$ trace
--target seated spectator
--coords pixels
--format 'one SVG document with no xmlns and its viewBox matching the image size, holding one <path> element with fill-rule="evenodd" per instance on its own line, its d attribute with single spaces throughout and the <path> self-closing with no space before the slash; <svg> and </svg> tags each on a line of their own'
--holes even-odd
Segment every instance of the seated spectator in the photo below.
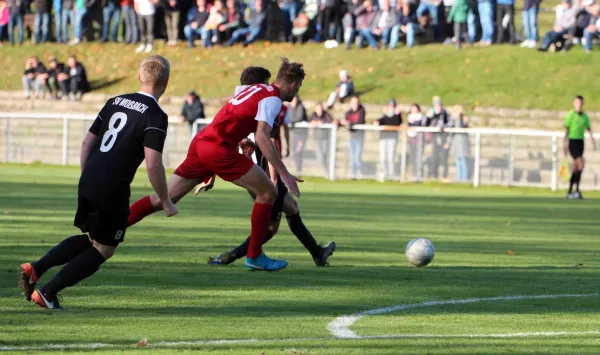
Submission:
<svg viewBox="0 0 600 355">
<path fill-rule="evenodd" d="M 414 46 L 415 38 L 416 34 L 419 30 L 419 25 L 417 19 L 416 14 L 412 9 L 409 1 L 405 0 L 400 0 L 397 2 L 396 19 L 396 23 L 391 32 L 390 49 L 395 49 L 397 46 L 401 32 L 406 35 L 406 44 L 409 48 Z"/>
<path fill-rule="evenodd" d="M 52 56 L 49 61 L 48 80 L 48 85 L 50 89 L 53 94 L 53 99 L 58 99 L 58 93 L 62 91 L 62 98 L 64 99 L 68 98 L 69 90 L 69 76 L 66 68 L 64 64 L 59 62 Z"/>
<path fill-rule="evenodd" d="M 225 17 L 223 4 L 221 0 L 216 0 L 213 6 L 210 10 L 209 16 L 204 26 L 202 35 L 203 39 L 203 46 L 206 48 L 211 48 L 213 43 L 213 36 L 218 35 L 218 27 L 223 24 L 227 21 L 227 17 Z"/>
<path fill-rule="evenodd" d="M 40 90 L 44 89 L 46 85 L 48 76 L 47 70 L 43 64 L 39 62 L 38 57 L 32 57 L 27 60 L 22 81 L 25 93 L 25 98 L 29 99 L 32 88 L 36 99 L 39 98 Z"/>
<path fill-rule="evenodd" d="M 470 149 L 469 133 L 451 133 L 445 148 L 447 150 L 451 150 L 453 156 L 455 160 L 457 177 L 456 180 L 460 182 L 468 182 L 470 177 L 469 171 Z M 468 128 L 468 120 L 464 113 L 463 107 L 459 105 L 452 107 L 452 128 Z"/>
<path fill-rule="evenodd" d="M 454 4 L 451 9 L 448 18 L 448 22 L 454 22 L 454 36 L 453 41 L 455 42 L 457 50 L 461 48 L 461 42 L 463 35 L 466 39 L 467 43 L 470 43 L 470 39 L 468 35 L 467 26 L 467 21 L 469 10 L 469 4 L 467 0 L 455 0 Z"/>
<path fill-rule="evenodd" d="M 315 132 L 316 146 L 316 156 L 318 161 L 321 165 L 325 172 L 324 177 L 328 179 L 328 154 L 330 146 L 330 134 L 331 130 L 316 128 Z M 330 124 L 334 121 L 329 113 L 325 111 L 321 103 L 317 103 L 313 112 L 310 118 L 310 121 L 312 125 L 318 126 L 322 124 Z"/>
<path fill-rule="evenodd" d="M 583 39 L 583 33 L 590 23 L 591 19 L 591 15 L 588 11 L 588 7 L 595 5 L 595 0 L 583 0 L 581 9 L 579 7 L 576 17 L 576 23 L 574 27 L 569 31 L 569 37 L 571 37 L 571 44 L 577 44 L 582 37 Z M 559 4 L 556 8 L 556 20 L 562 15 L 563 6 Z"/>
<path fill-rule="evenodd" d="M 141 40 L 140 46 L 136 49 L 136 53 L 140 53 L 144 51 L 149 54 L 153 49 L 154 33 L 154 28 L 155 14 L 156 10 L 155 6 L 158 2 L 158 0 L 134 0 L 134 5 L 138 18 L 138 24 Z"/>
<path fill-rule="evenodd" d="M 362 5 L 358 6 L 354 11 L 356 18 L 356 29 L 350 33 L 347 39 L 346 44 L 346 50 L 350 49 L 351 45 L 355 40 L 356 35 L 358 32 L 360 40 L 358 46 L 359 49 L 362 48 L 363 42 L 370 33 L 371 28 L 374 22 L 376 14 L 371 0 L 365 0 Z M 372 42 L 368 44 L 372 49 L 377 49 L 378 47 L 376 42 Z"/>
<path fill-rule="evenodd" d="M 226 22 L 218 26 L 218 30 L 220 38 L 225 39 L 229 39 L 235 30 L 242 25 L 242 16 L 238 7 L 235 0 L 227 0 L 226 4 L 227 6 L 226 12 L 227 16 L 225 21 Z"/>
<path fill-rule="evenodd" d="M 197 37 L 201 37 L 204 30 L 204 26 L 209 17 L 209 13 L 206 7 L 206 0 L 197 0 L 197 7 L 192 8 L 188 13 L 188 24 L 185 26 L 184 31 L 185 36 L 188 42 L 188 47 L 194 48 L 194 42 Z"/>
<path fill-rule="evenodd" d="M 340 125 L 348 128 L 350 132 L 349 143 L 351 178 L 356 179 L 361 177 L 362 154 L 364 142 L 364 138 L 365 130 L 358 130 L 354 129 L 354 126 L 360 124 L 365 124 L 366 112 L 360 101 L 358 96 L 354 95 L 350 101 L 350 110 L 345 113 L 345 118 L 340 121 Z"/>
<path fill-rule="evenodd" d="M 176 46 L 178 38 L 178 32 L 180 8 L 180 0 L 163 0 L 164 15 L 164 19 L 167 32 L 167 39 L 168 37 L 167 45 L 170 47 Z"/>
<path fill-rule="evenodd" d="M 380 126 L 384 126 L 384 130 L 380 131 L 380 147 L 379 145 L 380 160 L 379 181 L 384 181 L 386 177 L 390 177 L 395 175 L 395 157 L 396 149 L 399 137 L 398 127 L 402 124 L 402 120 L 401 113 L 396 110 L 396 102 L 394 99 L 390 99 L 382 117 L 374 122 L 375 125 Z M 389 131 L 385 129 L 389 127 Z"/>
<path fill-rule="evenodd" d="M 584 36 L 585 40 L 584 47 L 586 53 L 590 53 L 592 49 L 593 39 L 600 36 L 600 8 L 598 4 L 589 7 L 588 11 L 591 15 L 590 23 L 584 31 Z"/>
<path fill-rule="evenodd" d="M 296 18 L 300 7 L 296 0 L 279 0 L 279 6 L 283 16 L 284 24 L 284 28 L 286 39 L 287 41 L 291 41 L 291 36 L 292 26 L 293 22 Z"/>
<path fill-rule="evenodd" d="M 327 109 L 331 109 L 334 105 L 337 100 L 343 102 L 349 97 L 354 96 L 354 88 L 353 83 L 349 75 L 348 71 L 342 69 L 339 74 L 340 81 L 337 85 L 335 90 L 330 95 L 327 102 Z"/>
<path fill-rule="evenodd" d="M 10 18 L 8 6 L 6 1 L 4 0 L 0 0 L 0 48 L 3 46 L 2 42 L 5 29 L 7 29 Z"/>
<path fill-rule="evenodd" d="M 416 13 L 417 18 L 422 18 L 427 12 L 432 20 L 433 25 L 434 29 L 434 41 L 440 41 L 441 24 L 439 20 L 440 4 L 443 2 L 440 0 L 421 0 L 418 7 Z"/>
<path fill-rule="evenodd" d="M 24 26 L 25 2 L 24 0 L 8 0 L 9 17 L 8 30 L 9 42 L 13 45 L 15 44 L 14 39 L 14 27 L 17 26 L 19 38 L 18 39 L 18 44 L 21 45 L 24 40 Z"/>
<path fill-rule="evenodd" d="M 293 23 L 292 34 L 292 42 L 302 44 L 306 41 L 318 36 L 317 30 L 317 18 L 319 15 L 319 9 L 318 0 L 307 0 Z M 332 48 L 336 46 L 333 42 L 329 41 L 329 48 Z"/>
<path fill-rule="evenodd" d="M 263 10 L 262 4 L 262 0 L 255 0 L 255 10 L 251 10 L 249 15 L 245 22 L 246 27 L 240 28 L 234 31 L 230 39 L 226 45 L 231 46 L 238 41 L 243 40 L 243 47 L 247 46 L 255 41 L 262 33 L 264 29 L 266 17 L 266 14 Z"/>
<path fill-rule="evenodd" d="M 541 45 L 538 49 L 540 51 L 547 51 L 550 45 L 554 44 L 559 41 L 562 41 L 563 36 L 569 33 L 575 25 L 577 9 L 571 5 L 571 0 L 563 0 L 563 8 L 561 16 L 557 19 L 554 25 L 553 30 L 548 32 L 545 34 Z"/>
<path fill-rule="evenodd" d="M 187 122 L 189 126 L 191 131 L 193 131 L 193 125 L 195 120 L 205 118 L 204 107 L 198 95 L 194 91 L 190 91 L 187 95 L 181 112 L 180 123 Z"/>
<path fill-rule="evenodd" d="M 516 44 L 514 18 L 515 4 L 515 0 L 498 0 L 496 7 L 497 43 L 503 43 L 504 37 L 505 28 L 508 29 L 509 35 L 509 44 Z"/>
<path fill-rule="evenodd" d="M 366 38 L 371 47 L 377 47 L 377 43 L 374 36 L 380 36 L 384 48 L 387 48 L 389 41 L 392 29 L 395 25 L 397 21 L 396 16 L 396 12 L 391 9 L 390 6 L 389 0 L 381 0 L 381 7 L 374 20 L 372 28 L 364 31 L 363 37 Z"/>
<path fill-rule="evenodd" d="M 77 61 L 74 56 L 70 56 L 67 61 L 67 69 L 69 73 L 69 79 L 70 83 L 69 88 L 69 98 L 72 100 L 80 100 L 84 94 L 90 91 L 90 86 L 87 77 L 86 71 L 83 65 Z"/>
</svg>

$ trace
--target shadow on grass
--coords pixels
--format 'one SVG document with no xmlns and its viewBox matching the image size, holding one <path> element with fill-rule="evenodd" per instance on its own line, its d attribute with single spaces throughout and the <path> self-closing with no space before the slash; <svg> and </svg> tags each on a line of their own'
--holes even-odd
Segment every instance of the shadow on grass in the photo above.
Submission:
<svg viewBox="0 0 600 355">
<path fill-rule="evenodd" d="M 122 76 L 115 79 L 107 80 L 109 79 L 105 77 L 100 79 L 97 79 L 90 81 L 90 84 L 91 90 L 98 90 L 113 86 L 126 79 L 126 76 Z"/>
</svg>

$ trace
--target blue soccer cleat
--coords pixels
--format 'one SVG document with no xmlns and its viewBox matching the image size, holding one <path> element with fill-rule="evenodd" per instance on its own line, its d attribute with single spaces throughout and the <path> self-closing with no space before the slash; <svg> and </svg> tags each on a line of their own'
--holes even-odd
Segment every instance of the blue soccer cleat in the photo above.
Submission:
<svg viewBox="0 0 600 355">
<path fill-rule="evenodd" d="M 288 262 L 284 260 L 278 260 L 267 257 L 264 253 L 259 256 L 255 258 L 251 258 L 247 257 L 244 263 L 245 268 L 251 271 L 278 271 L 288 266 Z"/>
</svg>

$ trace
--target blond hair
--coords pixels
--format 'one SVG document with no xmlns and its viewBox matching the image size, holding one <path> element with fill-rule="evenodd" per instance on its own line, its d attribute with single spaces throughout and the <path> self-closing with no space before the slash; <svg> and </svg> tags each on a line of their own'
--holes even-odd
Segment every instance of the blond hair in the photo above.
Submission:
<svg viewBox="0 0 600 355">
<path fill-rule="evenodd" d="M 146 84 L 154 86 L 158 84 L 164 84 L 168 78 L 170 73 L 170 65 L 169 61 L 165 58 L 158 55 L 154 55 L 142 61 L 139 72 L 139 78 L 142 84 Z"/>
</svg>

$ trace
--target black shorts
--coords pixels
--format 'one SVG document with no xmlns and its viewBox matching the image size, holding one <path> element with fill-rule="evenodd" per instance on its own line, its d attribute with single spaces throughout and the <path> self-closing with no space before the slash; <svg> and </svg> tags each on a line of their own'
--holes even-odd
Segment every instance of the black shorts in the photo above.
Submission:
<svg viewBox="0 0 600 355">
<path fill-rule="evenodd" d="M 583 156 L 584 150 L 584 140 L 580 139 L 570 139 L 569 142 L 569 151 L 571 155 L 574 159 L 576 159 Z"/>
<path fill-rule="evenodd" d="M 284 201 L 285 197 L 288 192 L 287 188 L 280 178 L 278 178 L 277 189 L 278 194 L 271 211 L 271 223 L 279 223 L 282 217 L 282 213 Z M 249 193 L 252 198 L 255 199 L 255 197 L 253 194 Z"/>
<path fill-rule="evenodd" d="M 128 202 L 115 204 L 110 203 L 100 204 L 89 200 L 79 195 L 77 212 L 75 216 L 74 225 L 80 229 L 84 233 L 88 233 L 92 239 L 101 244 L 111 246 L 116 246 L 124 240 L 126 229 L 128 225 L 129 208 Z"/>
</svg>

